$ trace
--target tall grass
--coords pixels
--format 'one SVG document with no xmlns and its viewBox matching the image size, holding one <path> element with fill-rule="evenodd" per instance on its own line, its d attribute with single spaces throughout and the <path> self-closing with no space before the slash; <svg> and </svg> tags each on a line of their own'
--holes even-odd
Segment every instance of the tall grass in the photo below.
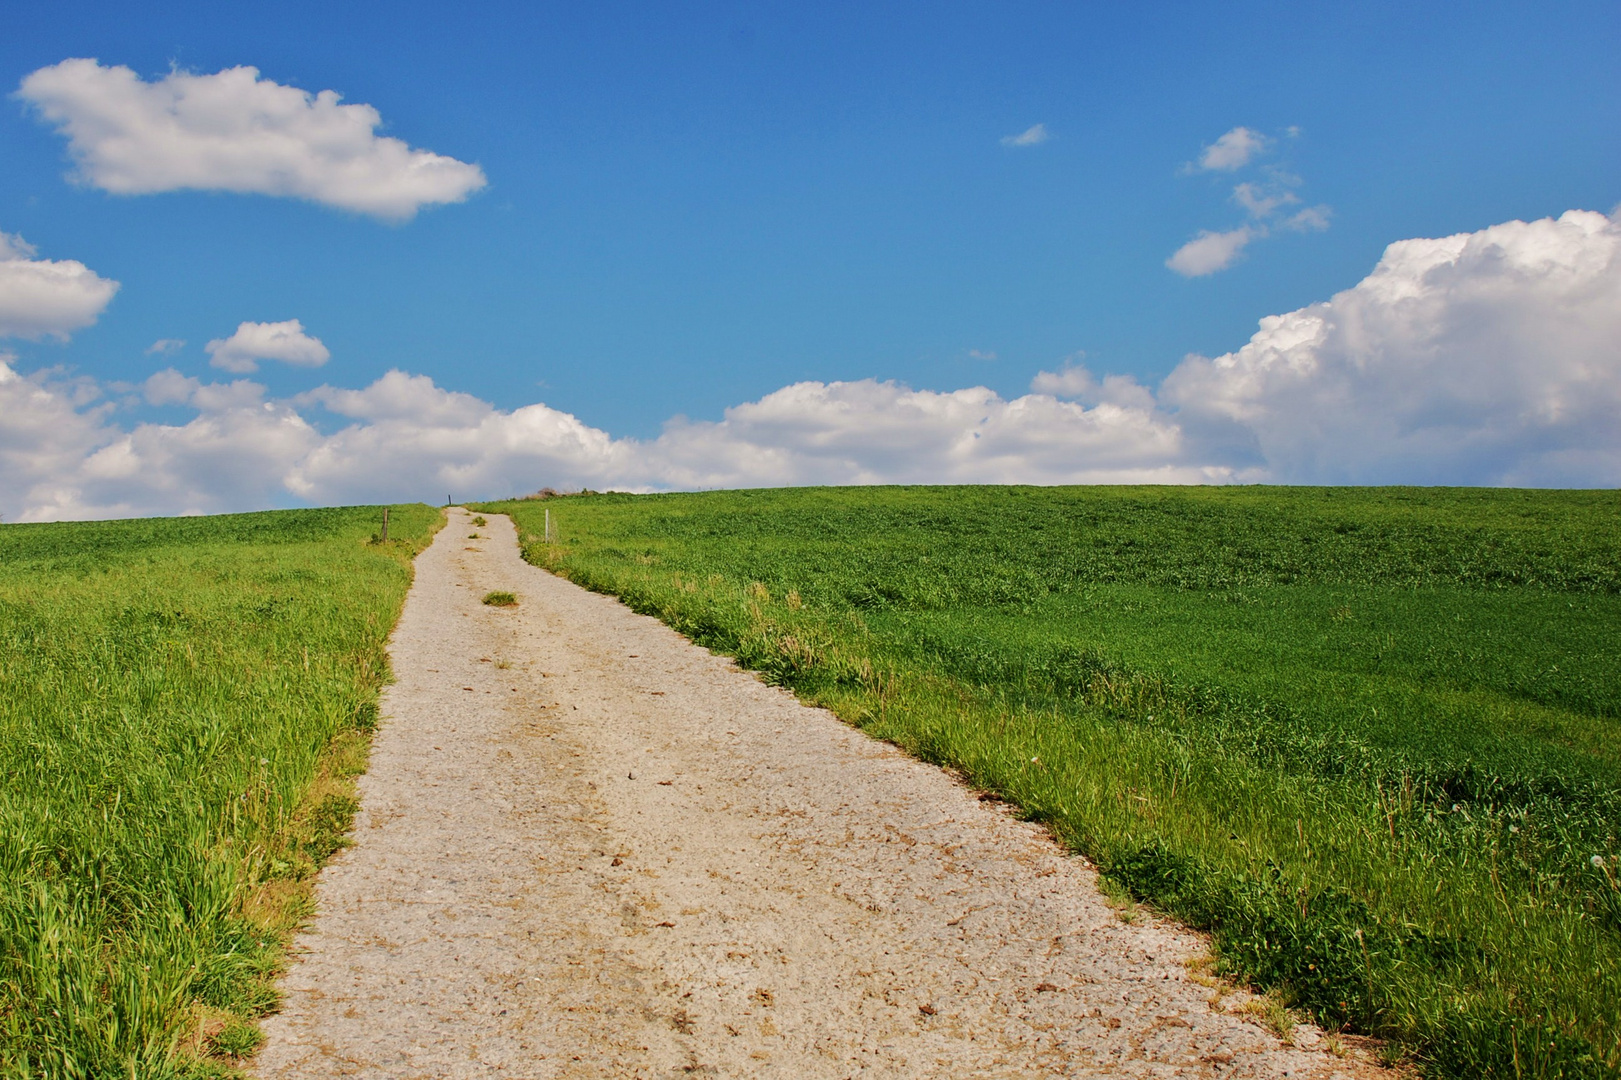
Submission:
<svg viewBox="0 0 1621 1080">
<path fill-rule="evenodd" d="M 410 580 L 410 558 L 438 526 L 439 514 L 424 506 L 393 506 L 390 543 L 376 542 L 379 509 L 355 508 L 178 519 L 0 527 L 0 1072 L 15 1077 L 88 1078 L 222 1075 L 258 1041 L 252 1020 L 272 1006 L 285 933 L 302 912 L 303 881 L 339 844 L 354 808 L 340 777 L 359 768 L 386 670 L 384 646 Z"/>
<path fill-rule="evenodd" d="M 1015 801 L 1135 895 L 1213 932 L 1221 962 L 1329 1025 L 1382 1035 L 1434 1077 L 1615 1077 L 1621 1068 L 1621 576 L 1621 500 L 1615 493 L 1366 489 L 867 489 L 581 497 L 484 506 L 515 514 L 531 560 L 626 601 L 856 723 Z M 537 540 L 546 506 L 562 542 Z"/>
</svg>

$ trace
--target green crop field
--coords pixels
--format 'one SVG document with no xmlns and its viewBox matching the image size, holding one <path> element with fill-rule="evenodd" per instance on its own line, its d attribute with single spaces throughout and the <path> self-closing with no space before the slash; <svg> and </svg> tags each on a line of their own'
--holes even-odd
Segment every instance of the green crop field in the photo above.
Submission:
<svg viewBox="0 0 1621 1080">
<path fill-rule="evenodd" d="M 1621 1076 L 1621 497 L 1614 492 L 1229 488 L 867 488 L 576 497 L 483 505 L 515 516 L 530 560 L 626 601 L 863 727 L 1008 798 L 1100 864 L 1109 883 L 1213 933 L 1221 965 L 1334 1028 L 1377 1034 L 1430 1075 L 1453 1078 Z M 550 509 L 558 541 L 542 541 L 543 510 Z"/>
<path fill-rule="evenodd" d="M 343 509 L 77 524 L 0 525 L 0 1074 L 9 1077 L 89 1078 L 223 1075 L 259 1041 L 254 1019 L 275 1003 L 273 983 L 287 934 L 307 909 L 309 874 L 340 845 L 355 805 L 347 779 L 361 769 L 386 665 L 384 647 L 410 581 L 410 558 L 431 536 L 441 517 L 427 506 L 392 507 L 391 542 L 375 541 L 381 509 Z"/>
</svg>

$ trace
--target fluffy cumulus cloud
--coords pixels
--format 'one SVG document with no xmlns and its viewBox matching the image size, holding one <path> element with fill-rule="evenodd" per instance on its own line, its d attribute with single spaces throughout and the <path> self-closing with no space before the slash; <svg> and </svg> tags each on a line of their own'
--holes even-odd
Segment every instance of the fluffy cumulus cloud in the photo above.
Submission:
<svg viewBox="0 0 1621 1080">
<path fill-rule="evenodd" d="M 635 441 L 614 439 L 573 416 L 540 403 L 504 412 L 473 396 L 440 388 L 427 377 L 392 371 L 361 391 L 324 387 L 300 397 L 300 404 L 315 405 L 354 421 L 331 436 L 285 475 L 288 491 L 315 503 L 363 501 L 382 491 L 392 498 L 437 499 L 441 493 L 460 499 L 482 491 L 521 492 L 543 485 L 648 487 L 652 480 Z"/>
<path fill-rule="evenodd" d="M 673 420 L 656 440 L 619 439 L 541 403 L 509 411 L 397 370 L 360 389 L 327 386 L 278 401 L 253 381 L 207 383 L 172 370 L 156 373 L 133 392 L 44 372 L 25 377 L 0 356 L 0 513 L 34 519 L 245 509 L 288 504 L 497 496 L 548 486 L 638 489 L 874 482 L 1202 482 L 1441 483 L 1621 486 L 1621 220 L 1574 210 L 1558 219 L 1507 223 L 1464 235 L 1393 243 L 1368 278 L 1325 301 L 1265 320 L 1247 345 L 1219 357 L 1190 356 L 1157 388 L 1073 364 L 1037 375 L 1027 394 L 1009 399 L 981 386 L 943 393 L 872 380 L 794 384 L 703 422 Z M 186 423 L 120 425 L 119 413 L 134 398 L 195 413 Z"/>
<path fill-rule="evenodd" d="M 1151 389 L 1142 385 L 1131 375 L 1107 375 L 1100 379 L 1084 366 L 1077 364 L 1065 364 L 1055 371 L 1041 371 L 1031 381 L 1031 391 L 1090 404 L 1108 404 L 1149 413 L 1155 409 L 1155 399 Z"/>
<path fill-rule="evenodd" d="M 38 520 L 85 516 L 81 504 L 61 510 L 52 490 L 60 483 L 73 483 L 89 456 L 108 440 L 113 430 L 108 423 L 108 403 L 95 401 L 100 396 L 95 388 L 57 380 L 50 371 L 23 378 L 14 369 L 15 357 L 0 352 L 0 517 L 13 521 L 19 514 Z"/>
<path fill-rule="evenodd" d="M 153 375 L 138 389 L 145 404 L 190 407 L 197 415 L 185 424 L 144 423 L 122 431 L 114 411 L 122 402 L 101 398 L 97 388 L 22 377 L 0 359 L 0 448 L 16 448 L 0 486 L 0 505 L 9 517 L 36 520 L 239 510 L 301 502 L 327 504 L 517 493 L 541 486 L 652 489 L 880 482 L 1202 482 L 1229 479 L 1229 471 L 1188 462 L 1179 429 L 1145 394 L 1086 403 L 1039 392 L 1008 400 L 983 387 L 947 392 L 915 390 L 890 382 L 800 383 L 728 410 L 718 422 L 672 421 L 655 440 L 619 439 L 541 403 L 506 412 L 470 395 L 441 388 L 426 377 L 393 370 L 361 390 L 326 386 L 285 400 L 270 400 L 254 382 L 206 383 L 169 369 Z M 325 435 L 310 421 L 319 411 L 344 422 Z"/>
<path fill-rule="evenodd" d="M 727 410 L 721 422 L 672 424 L 647 448 L 649 462 L 657 462 L 659 485 L 677 487 L 889 483 L 1046 483 L 1197 482 L 1225 477 L 1187 462 L 1176 424 L 1150 409 L 1103 401 L 1090 407 L 1039 392 L 1008 400 L 981 386 L 952 392 L 916 391 L 891 382 L 863 381 L 842 383 L 803 382 Z"/>
<path fill-rule="evenodd" d="M 46 373 L 24 378 L 0 357 L 0 499 L 7 520 L 51 520 L 170 513 L 208 513 L 268 507 L 287 503 L 286 474 L 319 445 L 322 436 L 288 404 L 264 400 L 263 388 L 251 383 L 204 384 L 171 371 L 156 374 L 141 388 L 150 403 L 190 406 L 197 415 L 183 425 L 141 424 L 126 432 L 115 421 L 119 401 L 101 398 L 101 390 L 82 381 L 56 382 Z"/>
<path fill-rule="evenodd" d="M 1621 485 L 1621 272 L 1621 221 L 1598 213 L 1572 210 L 1559 218 L 1501 224 L 1473 233 L 1392 243 L 1367 279 L 1324 302 L 1265 320 L 1245 347 L 1214 359 L 1190 356 L 1167 379 L 1158 396 L 1162 406 L 1175 410 L 1185 432 L 1197 430 L 1212 447 L 1248 447 L 1271 479 L 1298 482 Z"/>
<path fill-rule="evenodd" d="M 294 197 L 391 220 L 409 219 L 424 205 L 460 202 L 487 183 L 480 167 L 376 134 L 382 117 L 370 104 L 343 104 L 334 90 L 313 94 L 263 78 L 255 67 L 241 66 L 206 75 L 177 70 L 150 83 L 125 66 L 104 66 L 94 59 L 71 59 L 30 73 L 22 82 L 17 95 L 68 138 L 79 181 L 115 194 L 135 195 L 186 189 L 212 190 Z"/>
<path fill-rule="evenodd" d="M 0 336 L 36 339 L 49 336 L 64 339 L 74 331 L 94 323 L 120 287 L 119 282 L 103 278 L 79 261 L 38 259 L 36 249 L 17 236 L 0 232 Z"/>
<path fill-rule="evenodd" d="M 320 340 L 305 333 L 299 319 L 271 323 L 242 322 L 229 338 L 210 340 L 205 347 L 213 366 L 234 373 L 250 373 L 256 370 L 260 360 L 273 360 L 300 366 L 318 367 L 330 359 L 330 352 Z"/>
</svg>

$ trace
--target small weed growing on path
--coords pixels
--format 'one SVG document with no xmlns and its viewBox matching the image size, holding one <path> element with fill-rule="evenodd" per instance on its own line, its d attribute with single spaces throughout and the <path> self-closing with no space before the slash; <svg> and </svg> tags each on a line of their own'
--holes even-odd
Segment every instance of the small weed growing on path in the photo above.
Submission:
<svg viewBox="0 0 1621 1080">
<path fill-rule="evenodd" d="M 510 591 L 491 591 L 483 597 L 482 603 L 489 606 L 498 607 L 512 607 L 517 605 L 518 601 L 516 596 Z"/>
<path fill-rule="evenodd" d="M 1201 954 L 1184 959 L 1183 964 L 1188 973 L 1189 979 L 1199 985 L 1209 988 L 1213 988 L 1221 984 L 1221 979 L 1213 973 L 1216 963 L 1215 958 L 1206 954 Z"/>
<path fill-rule="evenodd" d="M 487 520 L 482 516 L 475 516 L 470 523 L 475 527 L 485 527 L 487 524 Z"/>
</svg>

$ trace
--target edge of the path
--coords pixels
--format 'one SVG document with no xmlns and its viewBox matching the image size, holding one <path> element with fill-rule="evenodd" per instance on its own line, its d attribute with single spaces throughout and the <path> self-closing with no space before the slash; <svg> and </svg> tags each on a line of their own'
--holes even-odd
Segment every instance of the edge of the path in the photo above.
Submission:
<svg viewBox="0 0 1621 1080">
<path fill-rule="evenodd" d="M 449 523 L 448 507 L 440 507 L 426 534 L 412 541 L 388 535 L 385 515 L 371 541 L 400 558 L 407 572 L 407 583 L 388 629 L 382 667 L 363 705 L 363 721 L 335 736 L 319 753 L 311 780 L 298 803 L 289 814 L 282 845 L 291 865 L 279 873 L 272 854 L 268 871 L 241 901 L 244 915 L 276 942 L 276 962 L 264 971 L 262 1004 L 251 1025 L 232 1026 L 220 1018 L 205 1018 L 191 1038 L 196 1051 L 213 1048 L 230 1059 L 229 1077 L 245 1077 L 266 1040 L 262 1022 L 280 1011 L 283 1000 L 281 982 L 293 963 L 295 940 L 316 916 L 315 897 L 320 873 L 339 853 L 352 846 L 355 817 L 361 808 L 356 781 L 368 770 L 370 753 L 377 728 L 382 690 L 396 680 L 391 664 L 391 645 L 416 576 L 416 560 L 433 544 Z"/>
<path fill-rule="evenodd" d="M 658 620 L 696 646 L 732 660 L 756 678 L 787 691 L 804 706 L 825 710 L 848 726 L 923 763 L 936 767 L 977 799 L 1005 804 L 1008 811 L 1044 829 L 1057 847 L 1085 860 L 1089 856 L 1055 831 L 1038 807 L 1025 807 L 1009 792 L 988 790 L 976 785 L 965 771 L 922 747 L 894 739 L 862 722 L 867 706 L 820 693 L 807 696 L 789 677 L 797 664 L 818 662 L 817 649 L 834 643 L 798 639 L 789 631 L 775 640 L 757 601 L 765 599 L 758 582 L 749 585 L 745 593 L 760 625 L 760 649 L 749 649 L 749 642 L 736 642 L 665 607 L 615 589 L 611 582 L 570 574 L 562 561 L 567 544 L 529 528 L 511 513 L 515 503 L 545 503 L 545 498 L 467 504 L 465 509 L 476 514 L 507 517 L 514 525 L 520 556 L 531 565 L 591 591 L 610 597 L 638 613 Z M 1295 1027 L 1317 1029 L 1317 1024 L 1276 991 L 1269 991 L 1212 963 L 1193 972 L 1194 979 L 1208 984 L 1216 1001 L 1234 992 L 1248 998 L 1243 1010 L 1251 1021 L 1290 1044 Z M 1407 1077 L 1419 1075 L 1418 1065 L 1395 1045 L 1371 1035 L 1322 1029 L 1331 1051 L 1380 1076 Z M 1142 914 L 1173 923 L 1211 944 L 1212 934 L 1131 895 L 1129 891 L 1100 873 L 1097 884 L 1102 898 L 1127 924 Z M 869 668 L 859 674 L 865 682 L 883 679 Z"/>
</svg>

